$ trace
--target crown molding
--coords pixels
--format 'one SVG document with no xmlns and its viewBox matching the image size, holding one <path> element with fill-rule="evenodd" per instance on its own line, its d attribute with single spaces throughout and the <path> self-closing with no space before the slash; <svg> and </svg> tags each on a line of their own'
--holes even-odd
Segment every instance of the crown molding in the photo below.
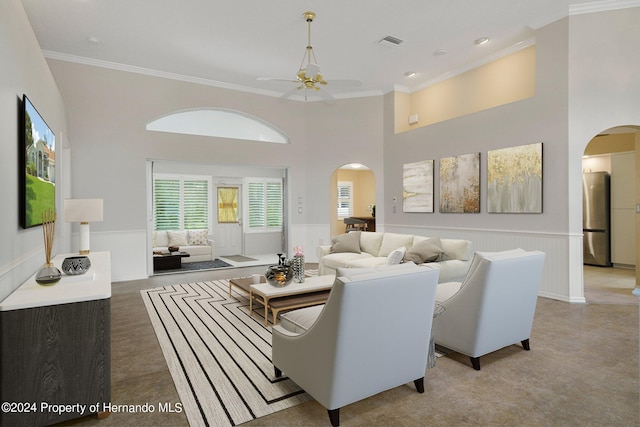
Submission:
<svg viewBox="0 0 640 427">
<path fill-rule="evenodd" d="M 43 50 L 45 58 L 110 69 L 114 70 L 134 73 L 180 81 L 202 85 L 210 86 L 268 96 L 277 97 L 282 96 L 282 93 L 264 90 L 242 86 L 208 79 L 195 77 L 145 68 L 107 61 L 73 55 L 66 54 L 53 51 Z"/>
<path fill-rule="evenodd" d="M 172 73 L 118 63 L 73 55 L 66 54 L 54 51 L 42 50 L 43 54 L 46 58 L 121 71 L 134 73 L 203 85 L 238 91 L 260 95 L 275 97 L 281 97 L 284 93 L 273 91 L 269 91 L 207 79 Z M 383 95 L 383 91 L 375 90 L 370 91 L 366 91 L 338 94 L 334 95 L 334 99 L 346 99 L 367 97 Z M 309 97 L 305 100 L 305 97 L 296 95 L 287 99 L 302 102 L 324 101 L 324 99 L 315 96 Z"/>
<path fill-rule="evenodd" d="M 414 93 L 421 90 L 476 68 L 529 47 L 535 45 L 535 37 L 527 39 L 487 56 L 458 69 L 443 74 L 433 79 L 423 83 L 411 89 L 409 93 Z"/>
<path fill-rule="evenodd" d="M 640 0 L 604 0 L 580 4 L 570 5 L 569 10 L 569 15 L 575 15 L 600 12 L 636 7 L 640 7 Z"/>
</svg>

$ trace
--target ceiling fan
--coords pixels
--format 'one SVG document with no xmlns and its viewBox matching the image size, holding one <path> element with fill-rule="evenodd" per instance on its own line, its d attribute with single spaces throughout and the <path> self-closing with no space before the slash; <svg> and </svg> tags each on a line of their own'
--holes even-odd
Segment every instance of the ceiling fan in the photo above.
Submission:
<svg viewBox="0 0 640 427">
<path fill-rule="evenodd" d="M 307 91 L 312 91 L 316 92 L 324 99 L 331 102 L 335 99 L 326 91 L 320 89 L 329 84 L 323 77 L 320 72 L 320 68 L 317 62 L 311 43 L 311 24 L 317 16 L 314 12 L 308 11 L 303 14 L 308 26 L 308 37 L 307 44 L 304 55 L 295 79 L 286 79 L 263 77 L 256 78 L 257 80 L 266 81 L 279 81 L 283 82 L 296 83 L 296 87 L 290 91 L 282 95 L 281 98 L 288 98 L 294 94 L 299 90 L 304 90 L 305 94 L 305 102 L 307 99 Z M 354 86 L 358 86 L 362 83 L 357 80 L 332 80 L 331 83 L 339 83 Z"/>
</svg>

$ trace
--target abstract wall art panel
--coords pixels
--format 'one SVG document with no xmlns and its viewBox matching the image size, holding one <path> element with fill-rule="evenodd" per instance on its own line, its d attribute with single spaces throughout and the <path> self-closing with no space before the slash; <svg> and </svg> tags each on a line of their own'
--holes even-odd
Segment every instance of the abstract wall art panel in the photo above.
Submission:
<svg viewBox="0 0 640 427">
<path fill-rule="evenodd" d="M 434 212 L 434 203 L 433 199 L 434 191 L 434 160 L 426 160 L 418 162 L 403 164 L 403 212 L 417 212 L 430 213 Z"/>
<path fill-rule="evenodd" d="M 480 189 L 479 185 L 480 175 L 480 152 L 452 157 L 440 158 L 440 213 L 480 213 Z"/>
<path fill-rule="evenodd" d="M 487 211 L 491 213 L 542 213 L 542 143 L 531 144 L 488 151 L 487 156 Z"/>
</svg>

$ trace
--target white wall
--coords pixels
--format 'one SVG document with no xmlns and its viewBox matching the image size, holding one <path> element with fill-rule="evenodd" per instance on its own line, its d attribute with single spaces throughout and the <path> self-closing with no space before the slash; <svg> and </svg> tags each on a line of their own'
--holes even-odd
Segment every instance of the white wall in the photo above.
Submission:
<svg viewBox="0 0 640 427">
<path fill-rule="evenodd" d="M 420 234 L 464 238 L 472 241 L 475 251 L 493 251 L 521 247 L 528 250 L 539 249 L 547 254 L 541 294 L 566 301 L 585 302 L 582 293 L 571 294 L 569 288 L 568 253 L 573 240 L 580 238 L 570 234 L 567 214 L 568 206 L 567 162 L 568 72 L 568 18 L 539 29 L 536 34 L 536 88 L 534 97 L 490 109 L 396 135 L 391 126 L 385 127 L 384 176 L 385 200 L 385 231 L 409 231 Z M 487 150 L 534 143 L 543 142 L 543 214 L 504 214 L 486 213 L 486 162 Z M 439 158 L 478 152 L 481 158 L 480 177 L 480 214 L 439 213 Z M 404 163 L 435 159 L 436 184 L 434 202 L 436 212 L 428 214 L 402 213 L 402 168 Z M 393 112 L 385 110 L 385 124 L 392 123 L 390 116 Z M 390 96 L 386 105 L 392 105 L 393 101 Z"/>
<path fill-rule="evenodd" d="M 44 247 L 41 227 L 24 230 L 20 228 L 18 217 L 18 144 L 19 110 L 21 97 L 26 94 L 52 129 L 56 137 L 56 170 L 57 182 L 56 203 L 59 221 L 56 227 L 56 241 L 53 254 L 69 251 L 69 226 L 61 222 L 60 209 L 64 192 L 69 186 L 69 152 L 63 148 L 68 142 L 64 104 L 24 11 L 22 4 L 19 0 L 2 0 L 0 4 L 0 90 L 0 174 L 0 234 L 2 241 L 0 248 L 0 301 L 7 296 L 26 279 L 44 264 Z"/>
<path fill-rule="evenodd" d="M 289 188 L 289 216 L 290 226 L 289 246 L 303 245 L 311 262 L 317 244 L 328 241 L 329 206 L 328 202 L 330 176 L 338 166 L 347 162 L 356 161 L 380 168 L 382 164 L 382 126 L 379 119 L 382 115 L 382 101 L 380 97 L 338 101 L 331 105 L 324 103 L 304 103 L 138 74 L 54 60 L 48 61 L 68 107 L 71 147 L 74 198 L 104 198 L 104 222 L 92 224 L 92 250 L 111 250 L 114 281 L 144 277 L 146 214 L 146 160 L 225 165 L 241 165 L 246 169 L 265 167 L 287 169 Z M 289 136 L 291 144 L 278 144 L 147 131 L 145 125 L 157 117 L 179 110 L 208 107 L 231 109 L 249 114 L 273 124 Z M 298 213 L 298 198 L 303 198 L 302 213 Z"/>
</svg>

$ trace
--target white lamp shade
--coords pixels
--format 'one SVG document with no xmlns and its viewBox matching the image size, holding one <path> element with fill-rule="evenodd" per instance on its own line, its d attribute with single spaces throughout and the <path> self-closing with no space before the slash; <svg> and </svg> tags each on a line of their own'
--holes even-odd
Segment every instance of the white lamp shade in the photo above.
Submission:
<svg viewBox="0 0 640 427">
<path fill-rule="evenodd" d="M 103 221 L 103 199 L 65 199 L 64 204 L 64 218 L 65 222 L 99 222 Z"/>
</svg>

